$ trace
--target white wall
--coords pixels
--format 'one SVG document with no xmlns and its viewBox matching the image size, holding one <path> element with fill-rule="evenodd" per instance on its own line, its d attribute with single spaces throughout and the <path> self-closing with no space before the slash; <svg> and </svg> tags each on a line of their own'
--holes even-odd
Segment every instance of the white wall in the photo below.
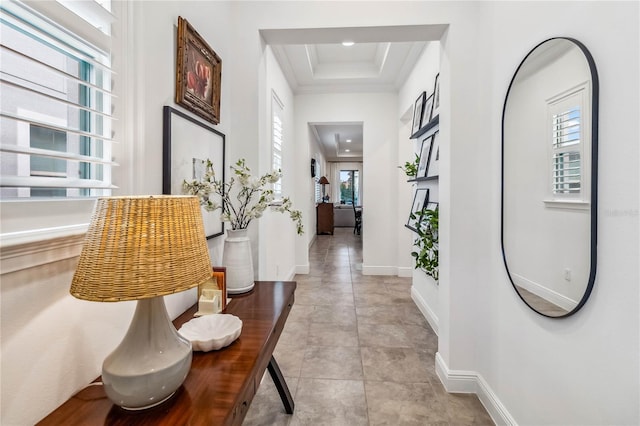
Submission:
<svg viewBox="0 0 640 426">
<path fill-rule="evenodd" d="M 397 139 L 397 118 L 396 95 L 384 93 L 353 93 L 351 94 L 305 94 L 296 96 L 296 139 L 300 141 L 310 141 L 307 123 L 348 121 L 349 122 L 363 122 L 363 157 L 367 159 L 363 164 L 362 197 L 366 202 L 366 210 L 363 214 L 363 274 L 397 275 L 397 270 L 394 260 L 396 251 L 395 236 L 398 231 L 388 224 L 395 222 L 397 199 L 395 191 L 397 156 L 395 144 Z M 309 159 L 304 159 L 306 165 Z"/>
<path fill-rule="evenodd" d="M 259 145 L 261 165 L 260 173 L 268 173 L 272 168 L 271 134 L 272 130 L 271 116 L 273 92 L 283 105 L 283 109 L 282 186 L 282 196 L 293 196 L 295 188 L 295 146 L 297 142 L 294 136 L 294 113 L 295 107 L 293 94 L 269 46 L 264 51 L 265 73 L 266 83 L 262 92 L 266 102 L 261 111 L 266 112 L 263 131 L 264 135 Z M 296 238 L 304 238 L 296 236 L 295 225 L 291 220 L 288 213 L 281 214 L 270 208 L 258 222 L 259 228 L 259 244 L 253 246 L 259 246 L 259 272 L 256 277 L 261 280 L 288 280 L 294 278 L 296 265 L 295 244 Z M 314 229 L 307 228 L 304 233 L 314 233 Z M 296 202 L 293 209 L 300 209 Z"/>
<path fill-rule="evenodd" d="M 483 49 L 482 62 L 490 66 L 489 72 L 479 76 L 491 91 L 477 106 L 488 110 L 491 117 L 479 137 L 486 149 L 479 152 L 478 160 L 490 169 L 476 184 L 476 190 L 491 189 L 483 192 L 490 211 L 482 217 L 489 232 L 484 238 L 473 242 L 474 251 L 483 264 L 477 301 L 482 310 L 466 315 L 469 320 L 479 321 L 476 349 L 478 353 L 475 370 L 481 373 L 518 424 L 638 424 L 640 420 L 639 408 L 639 293 L 638 282 L 639 236 L 638 203 L 639 187 L 638 146 L 639 40 L 638 3 L 590 2 L 545 3 L 544 8 L 535 2 L 495 3 L 487 10 L 485 27 L 487 49 Z M 503 99 L 512 74 L 526 53 L 539 42 L 558 35 L 574 37 L 584 43 L 593 55 L 600 78 L 598 269 L 593 293 L 582 310 L 570 318 L 558 320 L 544 318 L 531 311 L 518 300 L 508 281 L 499 252 L 500 118 Z M 454 368 L 470 369 L 454 361 Z"/>
</svg>

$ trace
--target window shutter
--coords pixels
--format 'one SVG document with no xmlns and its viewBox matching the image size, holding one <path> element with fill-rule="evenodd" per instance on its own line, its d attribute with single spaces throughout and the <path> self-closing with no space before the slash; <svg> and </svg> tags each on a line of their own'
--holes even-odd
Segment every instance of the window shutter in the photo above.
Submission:
<svg viewBox="0 0 640 426">
<path fill-rule="evenodd" d="M 581 140 L 581 111 L 579 106 L 574 106 L 552 116 L 553 126 L 552 145 L 554 152 L 552 162 L 552 188 L 553 194 L 579 194 L 581 190 L 581 161 L 579 147 Z"/>
<path fill-rule="evenodd" d="M 111 182 L 112 167 L 117 166 L 111 159 L 113 139 L 113 105 L 111 61 L 108 32 L 113 16 L 95 2 L 68 2 L 73 3 L 87 3 L 80 11 L 72 11 L 54 2 L 32 2 L 33 8 L 22 2 L 10 0 L 0 3 L 1 46 L 0 61 L 0 88 L 2 93 L 0 119 L 2 137 L 0 141 L 1 170 L 0 177 L 0 195 L 3 200 L 42 197 L 83 197 L 109 195 L 114 187 Z M 82 27 L 82 34 L 74 33 L 67 24 L 73 24 L 74 29 Z M 79 21 L 76 15 L 84 13 L 81 17 L 87 21 Z M 90 44 L 87 40 L 95 40 L 97 44 Z M 44 9 L 43 13 L 35 9 Z"/>
<path fill-rule="evenodd" d="M 282 157 L 283 135 L 283 106 L 275 93 L 273 93 L 272 98 L 272 170 L 282 170 Z M 273 184 L 273 190 L 276 200 L 282 196 L 282 178 L 279 181 Z"/>
</svg>

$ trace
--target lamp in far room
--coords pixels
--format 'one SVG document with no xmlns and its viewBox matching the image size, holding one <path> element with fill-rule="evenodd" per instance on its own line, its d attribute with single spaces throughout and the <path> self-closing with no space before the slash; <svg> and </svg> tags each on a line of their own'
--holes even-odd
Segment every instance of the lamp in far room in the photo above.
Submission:
<svg viewBox="0 0 640 426">
<path fill-rule="evenodd" d="M 137 305 L 129 328 L 122 342 L 104 361 L 102 368 L 102 379 L 107 396 L 117 405 L 126 409 L 137 410 L 155 406 L 172 396 L 183 382 L 191 368 L 192 354 L 191 343 L 178 334 L 167 313 L 163 296 L 196 287 L 212 277 L 212 272 L 199 200 L 196 196 L 153 196 L 107 197 L 98 199 L 91 220 L 69 292 L 76 298 L 90 301 L 111 302 L 137 300 Z"/>
<path fill-rule="evenodd" d="M 329 182 L 325 176 L 322 176 L 319 180 L 318 182 L 321 186 L 322 184 L 322 202 L 326 202 L 327 200 L 325 196 L 325 185 L 329 184 Z"/>
</svg>

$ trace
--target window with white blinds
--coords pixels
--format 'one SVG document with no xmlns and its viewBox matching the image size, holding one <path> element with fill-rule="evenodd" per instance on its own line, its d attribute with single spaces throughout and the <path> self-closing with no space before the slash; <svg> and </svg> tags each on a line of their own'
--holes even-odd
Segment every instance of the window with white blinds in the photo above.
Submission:
<svg viewBox="0 0 640 426">
<path fill-rule="evenodd" d="M 0 200 L 88 197 L 110 195 L 112 188 L 112 168 L 117 165 L 112 161 L 113 127 L 113 106 L 111 59 L 108 33 L 113 16 L 97 2 L 67 2 L 71 7 L 81 5 L 80 10 L 71 10 L 57 2 L 21 2 L 10 0 L 0 3 L 0 89 L 2 93 L 0 119 Z M 77 15 L 84 19 L 80 24 Z"/>
<path fill-rule="evenodd" d="M 580 107 L 575 105 L 567 109 L 553 115 L 553 128 L 552 145 L 554 152 L 552 163 L 552 188 L 553 194 L 579 194 L 581 189 L 581 154 L 579 150 L 581 139 L 581 112 Z"/>
<path fill-rule="evenodd" d="M 284 134 L 283 131 L 283 105 L 275 93 L 274 91 L 272 94 L 272 170 L 282 170 L 282 151 Z M 278 199 L 282 197 L 282 178 L 279 181 L 273 184 L 273 190 L 275 198 Z"/>
<path fill-rule="evenodd" d="M 589 88 L 589 84 L 585 83 L 562 93 L 547 101 L 549 122 L 548 127 L 550 138 L 549 146 L 550 170 L 550 185 L 551 201 L 587 201 L 589 196 L 588 185 L 590 181 L 588 159 L 584 157 L 584 152 L 590 152 L 590 145 L 589 124 L 585 114 Z"/>
</svg>

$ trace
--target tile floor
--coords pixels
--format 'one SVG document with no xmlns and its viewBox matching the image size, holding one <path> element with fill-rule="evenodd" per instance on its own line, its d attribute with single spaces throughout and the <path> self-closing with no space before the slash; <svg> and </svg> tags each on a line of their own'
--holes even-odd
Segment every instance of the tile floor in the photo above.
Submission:
<svg viewBox="0 0 640 426">
<path fill-rule="evenodd" d="M 438 339 L 410 297 L 411 279 L 388 276 L 363 276 L 360 271 L 362 261 L 361 236 L 353 235 L 351 228 L 337 228 L 334 236 L 318 236 L 310 251 L 310 275 L 297 275 L 296 300 L 274 355 L 285 377 L 295 402 L 294 415 L 286 414 L 270 376 L 266 374 L 247 415 L 244 425 L 333 425 L 337 426 L 382 425 L 493 425 L 492 420 L 474 394 L 447 394 L 433 369 Z"/>
</svg>

